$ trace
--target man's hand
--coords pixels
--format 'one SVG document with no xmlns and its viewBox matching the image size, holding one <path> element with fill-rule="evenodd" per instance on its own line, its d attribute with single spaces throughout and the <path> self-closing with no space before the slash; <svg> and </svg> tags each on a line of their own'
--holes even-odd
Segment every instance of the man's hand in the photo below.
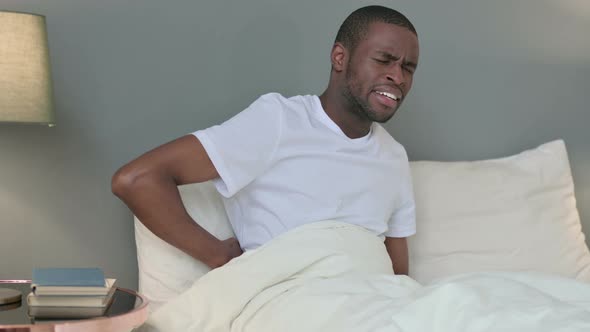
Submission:
<svg viewBox="0 0 590 332">
<path fill-rule="evenodd" d="M 220 242 L 219 250 L 205 263 L 213 269 L 220 267 L 224 265 L 234 258 L 240 256 L 243 252 L 238 241 L 235 237 L 227 239 Z"/>
</svg>

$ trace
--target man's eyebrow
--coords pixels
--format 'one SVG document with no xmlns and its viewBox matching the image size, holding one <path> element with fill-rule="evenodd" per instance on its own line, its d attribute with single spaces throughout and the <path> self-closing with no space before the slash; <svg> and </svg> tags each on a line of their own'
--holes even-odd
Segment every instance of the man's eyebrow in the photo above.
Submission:
<svg viewBox="0 0 590 332">
<path fill-rule="evenodd" d="M 377 51 L 378 54 L 383 57 L 387 59 L 387 60 L 391 60 L 395 61 L 399 60 L 400 56 L 396 56 L 388 52 L 384 51 Z M 417 63 L 412 61 L 404 61 L 403 65 L 408 66 L 413 68 L 417 68 Z"/>
</svg>

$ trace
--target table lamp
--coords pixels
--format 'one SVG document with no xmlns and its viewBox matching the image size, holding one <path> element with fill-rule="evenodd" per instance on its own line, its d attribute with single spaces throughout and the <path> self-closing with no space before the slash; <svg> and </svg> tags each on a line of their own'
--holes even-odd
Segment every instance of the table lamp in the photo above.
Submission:
<svg viewBox="0 0 590 332">
<path fill-rule="evenodd" d="M 54 125 L 55 118 L 53 104 L 53 94 L 50 73 L 50 68 L 47 36 L 45 26 L 45 16 L 23 13 L 0 11 L 0 122 L 45 124 L 50 126 Z"/>
<path fill-rule="evenodd" d="M 23 13 L 0 11 L 0 123 L 24 123 L 54 125 L 53 94 L 51 80 L 47 37 L 44 16 Z M 21 301 L 21 294 L 12 289 L 0 288 L 0 307 L 8 306 L 12 303 Z"/>
</svg>

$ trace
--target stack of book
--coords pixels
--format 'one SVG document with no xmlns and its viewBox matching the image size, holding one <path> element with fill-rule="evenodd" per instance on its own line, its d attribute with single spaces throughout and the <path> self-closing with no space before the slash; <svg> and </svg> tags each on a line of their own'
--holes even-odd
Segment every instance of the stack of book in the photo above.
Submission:
<svg viewBox="0 0 590 332">
<path fill-rule="evenodd" d="M 112 300 L 116 289 L 115 284 L 117 279 L 105 278 L 102 270 L 98 268 L 43 268 L 33 270 L 31 290 L 27 297 L 27 302 L 30 316 L 37 318 L 90 318 L 104 315 Z"/>
</svg>

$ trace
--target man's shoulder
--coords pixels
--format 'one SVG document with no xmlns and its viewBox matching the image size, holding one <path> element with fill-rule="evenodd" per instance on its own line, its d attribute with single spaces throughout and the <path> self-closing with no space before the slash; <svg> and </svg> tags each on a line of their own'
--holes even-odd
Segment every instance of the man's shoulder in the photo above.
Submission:
<svg viewBox="0 0 590 332">
<path fill-rule="evenodd" d="M 382 143 L 392 147 L 392 148 L 399 149 L 403 149 L 403 147 L 380 123 L 373 123 L 373 133 L 378 140 Z"/>
<path fill-rule="evenodd" d="M 408 160 L 407 153 L 403 145 L 396 140 L 382 125 L 378 123 L 374 123 L 374 129 L 373 127 L 374 134 L 378 141 L 384 146 L 386 146 L 389 151 L 400 158 Z"/>
<path fill-rule="evenodd" d="M 312 95 L 296 95 L 287 97 L 280 93 L 276 92 L 272 92 L 261 95 L 255 102 L 269 103 L 273 103 L 278 105 L 293 106 L 307 104 L 311 103 L 316 96 Z"/>
<path fill-rule="evenodd" d="M 319 97 L 312 95 L 297 95 L 288 97 L 276 92 L 270 92 L 262 95 L 255 101 L 251 104 L 250 108 L 265 109 L 270 112 L 277 113 L 277 112 L 281 113 L 285 116 L 298 118 L 307 117 L 312 113 L 317 104 L 316 99 Z"/>
</svg>

